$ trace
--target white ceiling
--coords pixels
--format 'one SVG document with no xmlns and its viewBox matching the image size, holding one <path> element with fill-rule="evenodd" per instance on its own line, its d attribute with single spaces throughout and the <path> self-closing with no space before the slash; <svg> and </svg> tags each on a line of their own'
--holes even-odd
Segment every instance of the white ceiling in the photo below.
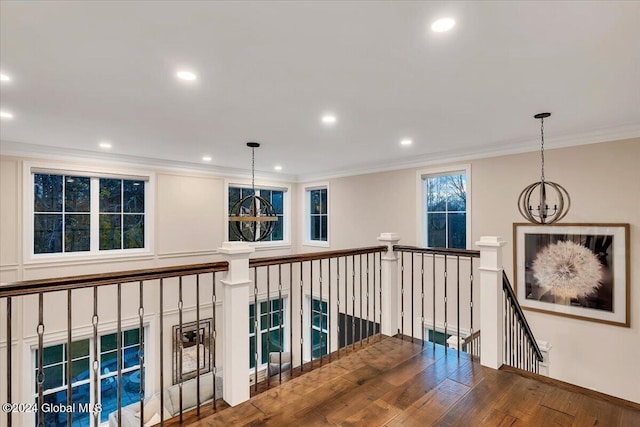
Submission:
<svg viewBox="0 0 640 427">
<path fill-rule="evenodd" d="M 71 2 L 49 1 L 14 2 L 0 2 L 0 68 L 14 79 L 1 85 L 1 108 L 14 112 L 14 120 L 2 120 L 0 137 L 6 147 L 21 143 L 100 153 L 93 156 L 134 156 L 207 168 L 250 168 L 247 140 L 263 143 L 256 159 L 257 170 L 272 171 L 275 164 L 283 165 L 282 173 L 295 179 L 487 152 L 531 149 L 539 140 L 539 123 L 531 117 L 542 110 L 554 113 L 545 124 L 547 142 L 567 140 L 590 142 L 614 136 L 640 136 L 640 1 L 542 2 L 345 2 L 331 1 L 267 2 L 109 1 Z M 458 23 L 451 32 L 436 34 L 428 29 L 433 19 L 451 15 Z M 176 81 L 174 73 L 184 67 L 193 69 L 200 77 L 194 85 Z M 337 114 L 338 124 L 329 128 L 320 123 L 320 115 L 329 111 Z M 113 142 L 112 154 L 104 155 L 98 145 L 103 139 Z M 398 142 L 405 137 L 413 138 L 413 146 L 403 148 Z M 200 160 L 205 153 L 214 157 L 209 166 Z"/>
</svg>

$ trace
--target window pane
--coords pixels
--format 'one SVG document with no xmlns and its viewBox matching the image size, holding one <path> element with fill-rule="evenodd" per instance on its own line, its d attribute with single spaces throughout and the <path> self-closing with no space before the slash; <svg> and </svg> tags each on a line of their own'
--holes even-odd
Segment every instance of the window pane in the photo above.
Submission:
<svg viewBox="0 0 640 427">
<path fill-rule="evenodd" d="M 44 367 L 44 373 L 45 377 L 43 385 L 45 389 L 55 388 L 64 385 L 64 374 L 63 363 L 58 365 L 54 365 L 50 367 Z M 36 374 L 36 382 L 37 380 L 37 372 Z M 37 390 L 37 383 L 36 388 Z"/>
<path fill-rule="evenodd" d="M 101 354 L 100 363 L 103 374 L 107 374 L 109 372 L 113 372 L 117 370 L 117 352 L 116 350 L 104 353 Z M 104 370 L 108 370 L 108 372 Z"/>
<path fill-rule="evenodd" d="M 431 214 L 427 214 L 427 223 L 428 247 L 439 247 L 443 248 L 446 247 L 446 217 L 444 213 L 439 213 L 433 214 L 429 213 Z"/>
<path fill-rule="evenodd" d="M 310 191 L 310 213 L 313 214 L 318 214 L 322 213 L 322 206 L 320 190 L 314 190 Z"/>
<path fill-rule="evenodd" d="M 263 190 L 259 190 L 259 196 L 263 198 L 269 202 L 270 204 L 271 202 L 272 190 L 267 190 L 261 189 Z"/>
<path fill-rule="evenodd" d="M 254 368 L 255 366 L 255 346 L 255 336 L 251 337 L 250 338 L 250 348 L 249 350 L 250 368 Z"/>
<path fill-rule="evenodd" d="M 312 310 L 316 311 L 320 311 L 321 309 L 320 304 L 320 300 L 314 298 L 313 300 L 312 298 Z"/>
<path fill-rule="evenodd" d="M 427 192 L 427 209 L 429 212 L 440 211 L 445 211 L 446 207 L 446 195 L 447 191 L 446 176 L 439 176 L 435 177 L 426 178 Z"/>
<path fill-rule="evenodd" d="M 450 176 L 448 178 L 449 195 L 448 202 L 448 211 L 466 211 L 466 175 L 463 174 Z"/>
<path fill-rule="evenodd" d="M 72 383 L 74 382 L 86 380 L 90 378 L 89 361 L 89 357 L 83 358 L 72 362 Z"/>
<path fill-rule="evenodd" d="M 100 231 L 99 246 L 100 250 L 118 249 L 122 249 L 121 222 L 122 214 L 100 214 Z"/>
<path fill-rule="evenodd" d="M 124 332 L 124 346 L 127 346 L 140 343 L 139 342 L 139 329 L 132 329 Z"/>
<path fill-rule="evenodd" d="M 283 210 L 283 194 L 285 194 L 281 191 L 272 191 L 271 202 L 273 207 L 276 214 L 281 215 L 284 213 Z"/>
<path fill-rule="evenodd" d="M 278 220 L 274 224 L 274 225 L 270 240 L 275 241 L 284 239 L 283 234 L 283 218 L 282 216 L 278 216 Z"/>
<path fill-rule="evenodd" d="M 319 313 L 315 312 L 314 311 L 312 318 L 312 325 L 316 327 L 320 327 L 321 316 Z"/>
<path fill-rule="evenodd" d="M 62 362 L 65 358 L 64 353 L 64 346 L 61 344 L 57 345 L 51 346 L 43 348 L 43 366 Z M 36 363 L 36 369 L 38 366 L 38 350 L 35 351 Z"/>
<path fill-rule="evenodd" d="M 139 361 L 138 352 L 139 349 L 137 345 L 136 346 L 130 347 L 124 350 L 123 361 L 124 369 L 133 367 L 139 365 Z"/>
<path fill-rule="evenodd" d="M 86 177 L 79 177 L 65 176 L 65 212 L 90 212 L 90 178 Z"/>
<path fill-rule="evenodd" d="M 61 175 L 39 174 L 34 174 L 34 212 L 62 212 L 63 188 L 63 178 Z"/>
<path fill-rule="evenodd" d="M 455 213 L 453 214 L 447 214 L 448 220 L 449 246 L 451 248 L 457 248 L 466 249 L 466 214 L 462 213 Z"/>
<path fill-rule="evenodd" d="M 122 180 L 114 179 L 107 179 L 101 178 L 99 181 L 100 194 L 99 203 L 99 208 L 100 212 L 122 212 L 121 205 L 122 192 L 121 188 L 122 184 Z"/>
<path fill-rule="evenodd" d="M 228 208 L 230 213 L 233 206 L 240 200 L 241 196 L 240 197 L 241 192 L 239 188 L 229 187 L 229 192 L 228 196 L 229 200 L 229 204 Z"/>
<path fill-rule="evenodd" d="M 124 215 L 124 249 L 143 248 L 144 246 L 144 222 L 145 218 L 144 215 Z"/>
<path fill-rule="evenodd" d="M 321 221 L 321 227 L 320 240 L 325 241 L 327 241 L 328 234 L 327 217 L 328 216 L 324 215 L 320 217 Z"/>
<path fill-rule="evenodd" d="M 62 214 L 34 214 L 34 254 L 45 253 L 55 253 L 62 252 Z"/>
<path fill-rule="evenodd" d="M 241 188 L 241 198 L 248 197 L 246 196 L 252 195 L 254 194 L 254 190 L 250 188 Z"/>
<path fill-rule="evenodd" d="M 239 235 L 237 233 L 233 226 L 233 222 L 230 221 L 228 224 L 229 231 L 228 233 L 229 237 L 229 241 L 240 241 L 241 239 Z"/>
<path fill-rule="evenodd" d="M 326 189 L 322 189 L 321 192 L 321 213 L 326 214 L 328 213 L 327 204 L 327 191 Z"/>
<path fill-rule="evenodd" d="M 115 350 L 117 346 L 117 334 L 113 333 L 113 334 L 104 335 L 100 337 L 100 351 L 103 352 L 111 350 Z"/>
<path fill-rule="evenodd" d="M 86 214 L 67 214 L 65 217 L 65 252 L 69 252 L 90 251 L 90 215 Z"/>
<path fill-rule="evenodd" d="M 321 240 L 321 217 L 319 216 L 311 216 L 311 240 Z"/>
<path fill-rule="evenodd" d="M 144 198 L 144 192 L 145 188 L 144 181 L 123 180 L 123 188 L 124 192 L 123 197 L 123 211 L 129 213 L 145 213 Z"/>
<path fill-rule="evenodd" d="M 89 355 L 89 339 L 84 340 L 72 342 L 71 347 L 71 354 L 73 359 Z"/>
</svg>

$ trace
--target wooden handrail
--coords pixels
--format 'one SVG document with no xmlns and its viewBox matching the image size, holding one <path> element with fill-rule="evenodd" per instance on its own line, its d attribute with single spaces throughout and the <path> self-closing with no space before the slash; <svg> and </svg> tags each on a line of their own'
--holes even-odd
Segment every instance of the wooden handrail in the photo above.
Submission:
<svg viewBox="0 0 640 427">
<path fill-rule="evenodd" d="M 514 310 L 519 323 L 523 329 L 527 338 L 537 357 L 539 362 L 543 361 L 543 356 L 541 352 L 520 305 L 517 300 L 517 298 L 510 284 L 510 282 L 505 272 L 503 270 L 503 289 L 505 293 L 505 296 Z"/>
<path fill-rule="evenodd" d="M 414 246 L 394 245 L 393 247 L 394 251 L 407 252 L 420 253 L 440 255 L 446 255 L 479 258 L 480 256 L 480 251 L 474 250 L 460 249 L 438 248 L 427 248 Z"/>
<path fill-rule="evenodd" d="M 274 265 L 294 263 L 324 259 L 335 258 L 345 256 L 359 255 L 373 253 L 384 252 L 387 250 L 387 246 L 371 246 L 373 247 L 368 247 L 330 251 L 318 252 L 290 255 L 286 256 L 266 257 L 250 259 L 249 262 L 249 267 L 258 267 Z"/>
<path fill-rule="evenodd" d="M 462 346 L 466 345 L 476 339 L 480 336 L 480 330 L 476 330 L 478 331 L 475 331 L 470 335 L 462 339 L 461 344 Z"/>
<path fill-rule="evenodd" d="M 220 271 L 225 271 L 229 268 L 227 261 L 157 268 L 144 269 L 110 273 L 83 275 L 15 282 L 0 287 L 0 298 L 28 295 L 43 292 L 50 292 L 91 287 L 150 280 L 180 276 L 192 275 Z"/>
</svg>

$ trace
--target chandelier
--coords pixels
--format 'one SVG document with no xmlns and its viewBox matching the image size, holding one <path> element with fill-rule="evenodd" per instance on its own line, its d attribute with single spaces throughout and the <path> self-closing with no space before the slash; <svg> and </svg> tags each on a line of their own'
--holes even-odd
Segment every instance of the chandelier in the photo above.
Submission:
<svg viewBox="0 0 640 427">
<path fill-rule="evenodd" d="M 570 206 L 570 197 L 565 188 L 558 184 L 550 181 L 545 181 L 544 166 L 544 119 L 550 117 L 551 113 L 538 113 L 533 117 L 541 120 L 541 178 L 539 182 L 532 183 L 523 190 L 520 195 L 518 201 L 518 208 L 522 216 L 526 218 L 529 222 L 540 224 L 550 224 L 556 222 L 565 217 L 569 210 Z"/>
<path fill-rule="evenodd" d="M 265 240 L 270 236 L 273 230 L 274 223 L 277 222 L 277 217 L 270 202 L 264 198 L 256 195 L 255 186 L 255 148 L 259 148 L 260 144 L 256 142 L 248 142 L 247 146 L 251 148 L 252 152 L 252 194 L 243 197 L 232 206 L 229 217 L 231 231 L 242 241 L 249 241 L 253 242 Z"/>
</svg>

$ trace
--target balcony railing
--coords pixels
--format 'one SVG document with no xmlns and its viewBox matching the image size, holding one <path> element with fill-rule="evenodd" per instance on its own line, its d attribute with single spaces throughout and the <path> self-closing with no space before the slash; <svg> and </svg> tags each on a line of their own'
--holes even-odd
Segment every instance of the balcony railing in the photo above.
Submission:
<svg viewBox="0 0 640 427">
<path fill-rule="evenodd" d="M 81 337 L 92 344 L 85 382 L 88 396 L 73 395 L 78 372 L 68 368 L 58 391 L 68 406 L 83 399 L 98 403 L 104 379 L 112 379 L 116 385 L 115 403 L 108 418 L 111 425 L 121 426 L 125 407 L 134 406 L 140 413 L 140 426 L 145 421 L 145 402 L 153 395 L 158 396 L 161 408 L 172 407 L 168 415 L 159 410 L 160 423 L 172 417 L 182 422 L 184 412 L 193 409 L 198 417 L 205 404 L 215 411 L 221 383 L 224 400 L 232 406 L 250 398 L 250 386 L 256 393 L 259 383 L 281 382 L 285 373 L 289 378 L 331 361 L 332 357 L 360 349 L 365 342 L 380 335 L 398 335 L 433 345 L 441 345 L 469 353 L 485 364 L 485 348 L 500 349 L 496 364 L 521 362 L 514 366 L 535 371 L 541 358 L 532 333 L 509 287 L 495 288 L 493 281 L 504 273 L 493 255 L 475 262 L 481 251 L 436 249 L 397 245 L 399 236 L 385 233 L 378 239 L 386 245 L 297 255 L 248 259 L 253 249 L 245 244 L 226 244 L 220 250 L 222 262 L 21 282 L 0 286 L 0 300 L 6 300 L 6 373 L 0 381 L 6 384 L 6 402 L 23 401 L 27 395 L 39 402 L 35 419 L 21 418 L 21 424 L 45 424 L 45 372 L 44 349 L 51 344 L 65 343 L 66 361 L 73 361 L 72 344 Z M 13 393 L 22 374 L 13 370 L 14 351 L 28 348 L 31 341 L 37 354 L 35 378 L 20 385 L 20 399 Z M 492 290 L 506 296 L 492 314 L 497 321 L 484 324 L 481 343 L 480 319 L 490 319 L 478 304 L 481 290 Z M 98 341 L 106 331 L 115 332 L 116 361 L 105 374 Z M 54 425 L 71 425 L 78 413 L 58 414 Z M 124 341 L 124 328 L 138 328 L 134 344 Z M 15 301 L 21 307 L 22 325 L 18 330 L 13 311 Z M 95 426 L 106 420 L 96 411 L 85 417 Z M 28 331 L 17 339 L 27 345 L 13 346 L 16 330 Z M 125 380 L 134 395 L 133 402 L 124 389 Z M 11 427 L 14 414 L 7 412 L 7 425 Z M 20 358 L 30 360 L 32 352 Z M 191 372 L 184 367 L 196 364 Z M 132 363 L 140 367 L 133 373 Z"/>
</svg>

